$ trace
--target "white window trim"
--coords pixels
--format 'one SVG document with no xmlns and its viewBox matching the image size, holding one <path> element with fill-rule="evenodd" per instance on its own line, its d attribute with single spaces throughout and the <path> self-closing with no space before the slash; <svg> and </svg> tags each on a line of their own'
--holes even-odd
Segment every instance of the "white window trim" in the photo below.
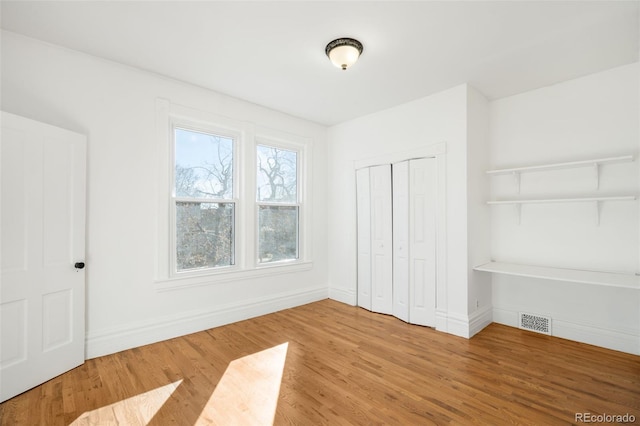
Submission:
<svg viewBox="0 0 640 426">
<path fill-rule="evenodd" d="M 254 242 L 255 246 L 254 257 L 255 267 L 259 269 L 292 264 L 304 263 L 310 261 L 310 240 L 311 230 L 309 226 L 311 209 L 307 208 L 308 197 L 307 196 L 311 173 L 308 151 L 312 149 L 312 143 L 309 139 L 296 137 L 268 129 L 257 129 L 253 151 L 257 161 L 257 149 L 258 145 L 273 147 L 297 152 L 297 184 L 296 188 L 297 196 L 296 203 L 280 203 L 258 202 L 255 189 L 253 194 L 254 206 L 254 223 L 257 227 L 257 213 L 260 205 L 289 206 L 298 206 L 298 258 L 273 262 L 260 263 L 258 249 L 258 232 L 254 233 Z M 258 169 L 256 163 L 254 170 Z"/>
<path fill-rule="evenodd" d="M 157 150 L 158 178 L 157 190 L 158 210 L 156 228 L 155 282 L 157 291 L 166 291 L 264 277 L 310 270 L 313 266 L 311 248 L 312 201 L 308 191 L 311 181 L 311 154 L 313 150 L 313 143 L 311 139 L 219 115 L 175 104 L 166 99 L 157 98 L 156 103 L 156 134 L 159 145 Z M 227 136 L 234 135 L 234 199 L 236 203 L 235 214 L 235 265 L 230 266 L 175 272 L 175 243 L 175 212 L 172 203 L 174 156 L 173 149 L 173 129 L 176 124 L 180 127 Z M 257 247 L 256 150 L 258 144 L 270 145 L 298 151 L 300 156 L 298 163 L 298 197 L 300 205 L 299 216 L 299 258 L 295 260 L 258 264 Z"/>
<path fill-rule="evenodd" d="M 265 278 L 280 275 L 308 271 L 313 268 L 313 262 L 294 262 L 296 263 L 286 264 L 280 263 L 254 269 L 237 270 L 232 272 L 217 269 L 213 272 L 205 274 L 193 274 L 189 276 L 160 280 L 155 281 L 156 291 L 162 292 L 206 286 L 251 279 Z"/>
<path fill-rule="evenodd" d="M 210 124 L 206 124 L 176 116 L 170 118 L 170 158 L 171 166 L 169 171 L 170 175 L 170 183 L 167 189 L 170 194 L 170 266 L 169 274 L 170 278 L 210 274 L 215 271 L 229 272 L 240 269 L 243 262 L 238 252 L 238 241 L 237 232 L 239 211 L 246 207 L 242 205 L 238 197 L 240 184 L 239 161 L 239 154 L 243 139 L 242 131 L 223 128 Z M 234 264 L 226 266 L 197 268 L 186 270 L 178 271 L 177 267 L 176 226 L 176 204 L 181 201 L 215 203 L 234 203 L 234 228 L 233 254 Z M 214 198 L 210 199 L 199 198 L 193 199 L 182 197 L 177 197 L 175 193 L 175 132 L 177 128 L 228 138 L 233 140 L 232 150 L 233 160 L 232 189 L 233 197 L 229 199 Z"/>
</svg>

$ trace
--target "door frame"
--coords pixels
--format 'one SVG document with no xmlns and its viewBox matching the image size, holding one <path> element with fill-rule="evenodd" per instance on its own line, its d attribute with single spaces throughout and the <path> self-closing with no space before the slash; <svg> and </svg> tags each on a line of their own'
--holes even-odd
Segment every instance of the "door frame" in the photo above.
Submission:
<svg viewBox="0 0 640 426">
<path fill-rule="evenodd" d="M 2 131 L 6 135 L 15 132 L 15 137 L 2 140 L 3 149 L 17 149 L 14 156 L 3 159 L 12 161 L 5 177 L 21 177 L 21 182 L 14 182 L 2 196 L 14 196 L 18 210 L 4 210 L 23 216 L 23 230 L 7 237 L 3 244 L 8 243 L 22 254 L 1 269 L 0 277 L 4 289 L 10 293 L 2 299 L 3 315 L 22 325 L 11 323 L 15 330 L 4 336 L 11 343 L 0 368 L 2 383 L 0 390 L 0 402 L 9 399 L 84 363 L 86 356 L 86 277 L 84 266 L 86 251 L 86 161 L 87 139 L 84 135 L 24 117 L 1 111 Z"/>
<path fill-rule="evenodd" d="M 392 164 L 418 158 L 432 157 L 436 159 L 437 191 L 436 224 L 436 329 L 446 331 L 448 327 L 447 288 L 447 226 L 446 191 L 447 187 L 446 176 L 447 142 L 439 142 L 415 149 L 397 152 L 354 161 L 354 179 L 356 170 L 384 164 Z M 356 279 L 356 295 L 358 294 L 357 283 Z"/>
</svg>

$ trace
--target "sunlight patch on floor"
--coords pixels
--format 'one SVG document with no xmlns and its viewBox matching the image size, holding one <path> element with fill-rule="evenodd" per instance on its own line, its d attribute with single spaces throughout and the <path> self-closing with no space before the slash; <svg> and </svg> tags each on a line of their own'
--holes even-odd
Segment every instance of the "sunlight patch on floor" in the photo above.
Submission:
<svg viewBox="0 0 640 426">
<path fill-rule="evenodd" d="M 146 425 L 150 421 L 180 384 L 182 380 L 175 382 L 103 407 L 84 413 L 80 416 L 71 424 L 72 426 L 97 425 Z"/>
<path fill-rule="evenodd" d="M 288 342 L 232 361 L 227 368 L 195 425 L 213 424 L 218 425 L 273 425 L 288 346 Z"/>
</svg>

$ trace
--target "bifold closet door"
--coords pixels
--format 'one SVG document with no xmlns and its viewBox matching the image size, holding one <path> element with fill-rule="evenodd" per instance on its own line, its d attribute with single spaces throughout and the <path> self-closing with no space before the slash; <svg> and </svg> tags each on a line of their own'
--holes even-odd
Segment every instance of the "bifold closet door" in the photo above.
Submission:
<svg viewBox="0 0 640 426">
<path fill-rule="evenodd" d="M 371 308 L 374 312 L 392 314 L 392 294 L 393 284 L 392 269 L 393 265 L 392 236 L 392 198 L 391 169 L 390 165 L 370 167 L 371 209 L 371 227 L 372 277 Z"/>
<path fill-rule="evenodd" d="M 392 314 L 393 269 L 392 230 L 391 165 L 382 165 L 358 170 L 357 175 L 358 261 L 358 305 L 378 313 Z"/>
<path fill-rule="evenodd" d="M 404 161 L 393 165 L 392 170 L 393 177 L 392 182 L 393 191 L 392 195 L 393 215 L 393 315 L 406 322 L 409 322 L 409 202 L 409 161 Z"/>
<path fill-rule="evenodd" d="M 436 215 L 437 187 L 436 160 L 432 158 L 423 158 L 387 165 L 377 166 L 358 170 L 356 176 L 357 180 L 358 284 L 358 306 L 380 313 L 391 314 L 410 323 L 435 327 L 436 273 Z"/>
<path fill-rule="evenodd" d="M 424 158 L 409 161 L 409 168 L 409 254 L 409 322 L 421 325 L 435 327 L 436 294 L 436 219 L 437 185 L 436 160 L 432 158 Z"/>
<path fill-rule="evenodd" d="M 371 207 L 370 176 L 369 168 L 357 170 L 356 174 L 357 186 L 357 285 L 357 305 L 371 311 Z"/>
<path fill-rule="evenodd" d="M 393 164 L 393 239 L 394 243 L 393 258 L 393 315 L 409 323 L 435 327 L 436 272 L 435 265 L 436 193 L 436 164 L 434 158 L 423 158 Z"/>
</svg>

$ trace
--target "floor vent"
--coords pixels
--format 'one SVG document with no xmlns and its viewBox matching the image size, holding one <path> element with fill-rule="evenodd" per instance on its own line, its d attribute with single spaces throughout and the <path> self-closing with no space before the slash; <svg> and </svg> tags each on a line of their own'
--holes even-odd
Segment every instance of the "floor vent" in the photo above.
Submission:
<svg viewBox="0 0 640 426">
<path fill-rule="evenodd" d="M 519 328 L 540 333 L 544 334 L 551 335 L 551 319 L 552 318 L 535 314 L 523 313 L 519 313 Z"/>
</svg>

